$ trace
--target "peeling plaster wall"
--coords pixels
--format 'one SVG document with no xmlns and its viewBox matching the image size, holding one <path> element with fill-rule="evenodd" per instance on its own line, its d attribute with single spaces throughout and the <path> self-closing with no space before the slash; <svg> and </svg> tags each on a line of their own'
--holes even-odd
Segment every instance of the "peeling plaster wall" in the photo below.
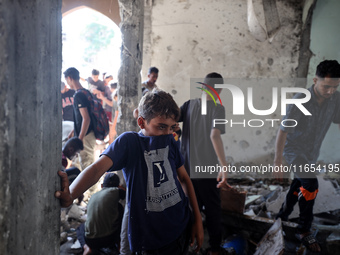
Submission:
<svg viewBox="0 0 340 255">
<path fill-rule="evenodd" d="M 145 67 L 149 67 L 151 66 L 152 50 L 151 34 L 152 34 L 151 20 L 152 12 L 152 4 L 153 0 L 144 0 L 144 22 L 143 43 L 143 66 Z M 142 77 L 147 77 L 148 68 L 143 68 L 142 71 Z"/>
<path fill-rule="evenodd" d="M 59 254 L 59 235 L 60 209 L 59 202 L 54 197 L 54 191 L 60 188 L 60 182 L 56 172 L 61 166 L 61 100 L 60 92 L 61 60 L 61 1 L 17 1 L 0 1 L 0 151 L 0 254 L 6 255 L 31 254 Z"/>
<path fill-rule="evenodd" d="M 247 23 L 247 1 L 219 0 L 210 1 L 198 0 L 154 0 L 151 17 L 151 51 L 144 53 L 144 59 L 151 58 L 149 66 L 143 65 L 143 80 L 147 79 L 146 70 L 151 66 L 157 66 L 160 70 L 157 85 L 172 94 L 179 105 L 181 105 L 190 98 L 190 78 L 202 78 L 208 73 L 213 71 L 221 73 L 224 78 L 246 78 L 265 77 L 286 78 L 295 77 L 298 64 L 301 27 L 302 23 L 302 9 L 300 1 L 277 1 L 278 11 L 281 23 L 281 28 L 271 44 L 268 40 L 260 43 L 250 34 Z M 278 124 L 273 128 L 263 128 L 259 130 L 254 129 L 250 131 L 239 132 L 235 134 L 223 136 L 224 144 L 228 148 L 227 153 L 234 162 L 272 162 L 276 135 Z M 255 10 L 262 25 L 264 25 L 262 0 L 254 0 Z M 255 102 L 261 102 L 264 94 L 268 93 L 268 88 L 257 87 Z M 273 116 L 280 114 L 276 111 Z"/>
</svg>

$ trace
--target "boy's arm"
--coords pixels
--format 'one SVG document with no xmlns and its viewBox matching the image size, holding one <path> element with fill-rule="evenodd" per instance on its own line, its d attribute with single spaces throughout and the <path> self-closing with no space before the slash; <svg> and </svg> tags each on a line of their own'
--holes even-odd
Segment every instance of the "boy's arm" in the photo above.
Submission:
<svg viewBox="0 0 340 255">
<path fill-rule="evenodd" d="M 113 101 L 106 97 L 105 96 L 103 92 L 101 92 L 97 94 L 98 99 L 102 100 L 103 101 L 108 105 L 112 107 L 113 105 Z"/>
<path fill-rule="evenodd" d="M 78 138 L 83 141 L 83 139 L 86 135 L 87 132 L 90 125 L 91 120 L 90 117 L 87 107 L 81 107 L 83 108 L 79 108 L 80 113 L 82 117 L 82 124 L 80 133 Z"/>
<path fill-rule="evenodd" d="M 113 164 L 112 160 L 108 156 L 102 155 L 96 162 L 89 166 L 83 171 L 82 171 L 69 187 L 69 183 L 66 172 L 58 171 L 58 173 L 61 178 L 61 191 L 55 191 L 55 197 L 59 198 L 62 207 L 67 207 L 72 204 L 74 199 L 78 197 L 82 194 L 89 188 L 95 184 L 100 178 Z"/>
<path fill-rule="evenodd" d="M 283 152 L 285 144 L 287 137 L 287 132 L 283 131 L 279 128 L 276 139 L 275 151 L 274 166 L 281 166 L 282 164 L 283 156 Z M 279 172 L 274 172 L 274 177 L 275 175 L 276 179 L 282 180 L 283 176 L 283 173 Z"/>
<path fill-rule="evenodd" d="M 102 93 L 102 92 L 96 88 L 92 88 L 90 92 L 93 94 L 99 96 L 97 95 Z"/>
<path fill-rule="evenodd" d="M 187 193 L 193 212 L 194 216 L 194 224 L 192 228 L 191 239 L 191 244 L 189 245 L 193 246 L 195 238 L 196 238 L 197 248 L 196 246 L 195 251 L 198 252 L 199 251 L 201 247 L 203 242 L 204 236 L 202 221 L 201 215 L 199 209 L 195 193 L 192 183 L 183 165 L 181 167 L 177 169 L 177 172 L 178 178 Z"/>
<path fill-rule="evenodd" d="M 74 129 L 72 129 L 72 130 L 68 135 L 68 139 L 72 138 L 74 135 Z"/>
<path fill-rule="evenodd" d="M 226 167 L 227 169 L 228 165 L 228 164 L 225 158 L 225 155 L 223 146 L 223 142 L 221 136 L 221 132 L 219 129 L 215 128 L 214 127 L 211 131 L 210 138 L 214 148 L 216 154 L 221 165 Z M 219 182 L 217 186 L 219 188 L 223 186 L 225 187 L 223 188 L 230 188 L 230 187 L 227 182 L 227 173 L 223 171 L 222 171 L 218 173 L 217 181 L 219 181 Z"/>
</svg>

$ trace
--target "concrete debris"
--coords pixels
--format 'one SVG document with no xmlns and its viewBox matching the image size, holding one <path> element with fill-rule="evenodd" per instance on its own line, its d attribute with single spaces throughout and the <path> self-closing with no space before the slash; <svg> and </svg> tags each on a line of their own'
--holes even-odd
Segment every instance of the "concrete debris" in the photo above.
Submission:
<svg viewBox="0 0 340 255">
<path fill-rule="evenodd" d="M 328 225 L 337 225 L 339 221 L 339 216 L 334 214 L 332 214 L 328 212 L 324 212 L 322 213 L 314 214 L 315 222 L 317 222 L 317 224 Z"/>
<path fill-rule="evenodd" d="M 68 218 L 77 220 L 82 221 L 81 218 L 84 214 L 84 211 L 79 208 L 76 204 L 73 204 L 70 209 L 68 213 Z"/>
<path fill-rule="evenodd" d="M 223 223 L 230 236 L 236 235 L 241 231 L 247 232 L 249 237 L 247 238 L 250 254 L 308 254 L 309 251 L 295 239 L 295 235 L 299 213 L 298 204 L 290 217 L 288 222 L 274 221 L 275 217 L 284 201 L 289 188 L 289 182 L 279 184 L 273 179 L 267 179 L 263 180 L 248 178 L 239 178 L 237 179 L 229 179 L 228 182 L 234 188 L 226 195 L 225 191 L 221 191 L 222 206 L 223 214 Z M 322 254 L 338 254 L 340 249 L 340 178 L 323 173 L 316 176 L 319 183 L 319 192 L 314 205 L 314 211 L 313 232 L 317 233 L 317 238 L 320 243 L 322 250 Z M 240 209 L 236 210 L 230 210 L 230 208 L 243 208 L 243 215 Z M 240 194 L 246 195 L 246 199 L 239 199 Z M 227 200 L 223 201 L 228 194 L 229 196 Z M 234 200 L 231 196 L 235 194 Z"/>
<path fill-rule="evenodd" d="M 71 247 L 71 249 L 77 249 L 75 250 L 80 249 L 81 249 L 81 245 L 79 241 L 77 239 L 76 241 Z"/>
<path fill-rule="evenodd" d="M 60 245 L 66 242 L 67 242 L 68 238 L 67 240 L 67 232 L 62 232 L 60 235 Z"/>
<path fill-rule="evenodd" d="M 248 211 L 244 213 L 244 215 L 249 216 L 256 216 L 255 212 L 251 209 L 249 210 Z"/>
<path fill-rule="evenodd" d="M 266 183 L 262 180 L 251 179 L 251 175 L 245 178 L 230 180 L 231 185 L 239 192 L 246 192 L 247 196 L 245 204 L 245 212 L 251 208 L 256 212 L 259 212 L 265 205 L 266 209 L 274 215 L 277 214 L 284 200 L 289 189 L 289 184 L 283 186 L 269 183 L 276 181 L 271 179 L 265 180 Z M 323 173 L 317 176 L 319 184 L 319 192 L 315 201 L 314 209 L 314 213 L 318 214 L 329 211 L 340 209 L 340 189 L 338 188 L 340 179 L 329 179 L 329 177 Z M 299 216 L 299 210 L 297 205 L 290 216 L 291 220 Z"/>
<path fill-rule="evenodd" d="M 269 187 L 268 187 L 270 191 L 274 191 L 278 189 L 282 189 L 282 187 L 277 185 L 269 185 Z"/>
<path fill-rule="evenodd" d="M 252 196 L 247 196 L 245 203 L 247 205 L 251 204 L 252 203 L 261 197 L 261 195 L 250 195 Z"/>
<path fill-rule="evenodd" d="M 84 204 L 81 206 L 74 204 L 71 207 L 62 209 L 60 214 L 61 218 L 60 251 L 60 255 L 75 254 L 82 254 L 82 248 L 77 240 L 76 230 L 80 224 L 86 220 L 86 205 Z"/>
<path fill-rule="evenodd" d="M 284 246 L 283 230 L 282 229 L 281 219 L 277 219 L 272 226 L 265 235 L 260 242 L 259 241 L 258 247 L 254 255 L 278 255 L 283 254 Z"/>
<path fill-rule="evenodd" d="M 340 233 L 338 232 L 333 232 L 333 233 L 329 235 L 326 241 L 327 243 L 327 249 L 330 255 L 331 254 L 338 254 L 340 249 Z"/>
<path fill-rule="evenodd" d="M 334 226 L 328 225 L 316 225 L 316 227 L 320 230 L 332 231 L 333 232 L 340 233 L 340 224 Z"/>
<path fill-rule="evenodd" d="M 333 183 L 328 180 L 327 179 L 327 175 L 323 174 L 317 176 L 319 184 L 319 191 L 317 197 L 315 201 L 314 209 L 314 213 L 320 213 L 340 209 L 340 194 L 338 189 L 334 188 Z M 335 179 L 333 181 L 338 183 L 339 180 Z"/>
<path fill-rule="evenodd" d="M 298 206 L 296 206 L 296 213 L 292 215 L 289 222 L 281 222 L 281 220 L 275 220 L 275 216 L 284 200 L 289 187 L 288 182 L 283 185 L 279 185 L 274 179 L 258 180 L 248 176 L 244 178 L 228 179 L 233 189 L 221 189 L 221 204 L 223 212 L 222 221 L 224 232 L 222 246 L 227 254 L 285 254 L 309 254 L 305 247 L 299 243 L 295 236 L 297 224 L 294 222 L 298 215 Z M 340 249 L 340 204 L 339 199 L 338 180 L 324 175 L 318 175 L 320 189 L 315 205 L 315 211 L 313 227 L 317 234 L 317 238 L 325 254 L 337 254 Z M 75 247 L 76 235 L 76 230 L 80 223 L 86 221 L 86 203 L 81 206 L 75 204 L 68 209 L 61 210 L 61 233 L 60 237 L 61 251 L 60 255 L 75 254 L 78 248 Z M 202 213 L 203 221 L 205 221 L 204 216 Z"/>
<path fill-rule="evenodd" d="M 63 222 L 67 220 L 67 213 L 66 209 L 62 208 L 60 218 L 61 216 L 61 221 Z"/>
</svg>

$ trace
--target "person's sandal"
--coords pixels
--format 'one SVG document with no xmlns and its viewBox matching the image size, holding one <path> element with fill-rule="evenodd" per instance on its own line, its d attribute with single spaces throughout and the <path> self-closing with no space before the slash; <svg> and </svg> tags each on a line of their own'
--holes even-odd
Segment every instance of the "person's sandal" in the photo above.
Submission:
<svg viewBox="0 0 340 255">
<path fill-rule="evenodd" d="M 298 234 L 298 232 L 295 236 L 307 249 L 313 252 L 320 252 L 321 250 L 319 242 L 317 240 L 312 233 L 307 234 L 307 235 L 302 237 L 303 234 Z M 310 248 L 314 245 L 312 244 L 317 244 L 319 250 L 320 251 L 316 250 Z"/>
</svg>

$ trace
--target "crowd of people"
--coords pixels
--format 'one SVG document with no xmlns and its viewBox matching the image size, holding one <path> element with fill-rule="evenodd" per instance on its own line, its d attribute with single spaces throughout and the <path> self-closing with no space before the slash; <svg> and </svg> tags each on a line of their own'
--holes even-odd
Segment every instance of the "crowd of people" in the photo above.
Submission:
<svg viewBox="0 0 340 255">
<path fill-rule="evenodd" d="M 73 129 L 69 132 L 68 139 L 76 136 L 79 142 L 70 155 L 65 148 L 62 155 L 72 161 L 73 154 L 80 151 L 80 169 L 75 179 L 70 180 L 70 174 L 62 171 L 58 173 L 62 181 L 62 189 L 55 194 L 63 207 L 68 207 L 105 174 L 102 190 L 91 197 L 88 206 L 88 211 L 91 215 L 78 231 L 84 254 L 94 254 L 99 250 L 107 254 L 187 254 L 190 246 L 194 252 L 200 251 L 204 238 L 201 212 L 205 214 L 210 248 L 204 252 L 210 255 L 224 254 L 221 248 L 222 236 L 220 188 L 230 189 L 225 171 L 218 173 L 213 180 L 210 176 L 191 176 L 192 171 L 196 165 L 215 165 L 228 166 L 221 136 L 226 132 L 224 125 L 212 125 L 214 119 L 225 119 L 225 107 L 214 102 L 222 91 L 214 85 L 224 83 L 222 75 L 214 72 L 207 74 L 202 84 L 203 91 L 207 91 L 213 97 L 207 97 L 206 108 L 206 115 L 201 115 L 202 99 L 190 99 L 179 108 L 170 94 L 160 89 L 156 84 L 159 71 L 156 67 L 150 67 L 147 80 L 141 84 L 142 98 L 138 106 L 133 113 L 139 127 L 139 132 L 128 131 L 117 137 L 115 130 L 117 111 L 117 96 L 114 92 L 118 83 L 110 83 L 114 78 L 103 75 L 103 82 L 99 78 L 99 72 L 93 69 L 92 76 L 83 80 L 88 82 L 94 100 L 98 100 L 103 104 L 110 122 L 109 145 L 96 161 L 93 157 L 96 140 L 93 133 L 94 127 L 90 117 L 91 111 L 88 100 L 80 91 L 84 89 L 77 69 L 69 68 L 63 73 L 69 88 L 62 83 L 63 105 L 63 121 L 68 122 L 73 121 Z M 294 127 L 280 126 L 277 137 L 274 165 L 282 165 L 284 157 L 288 164 L 297 166 L 315 164 L 318 158 L 321 145 L 331 123 L 340 123 L 340 95 L 337 91 L 340 81 L 340 64 L 334 60 L 325 60 L 318 64 L 313 84 L 309 89 L 312 99 L 304 105 L 313 115 L 305 117 L 296 105 L 289 105 L 285 119 L 296 119 L 299 124 Z M 297 239 L 313 252 L 320 252 L 320 246 L 310 229 L 313 219 L 313 205 L 318 192 L 318 184 L 315 174 L 311 173 L 295 175 L 285 201 L 277 217 L 287 221 L 295 204 L 299 203 L 300 213 L 299 224 L 296 235 Z M 118 175 L 122 170 L 126 184 L 126 202 L 124 210 L 118 202 L 123 196 Z M 296 99 L 305 95 L 297 94 Z M 177 124 L 182 122 L 182 130 Z M 69 108 L 74 112 L 69 115 Z"/>
</svg>

